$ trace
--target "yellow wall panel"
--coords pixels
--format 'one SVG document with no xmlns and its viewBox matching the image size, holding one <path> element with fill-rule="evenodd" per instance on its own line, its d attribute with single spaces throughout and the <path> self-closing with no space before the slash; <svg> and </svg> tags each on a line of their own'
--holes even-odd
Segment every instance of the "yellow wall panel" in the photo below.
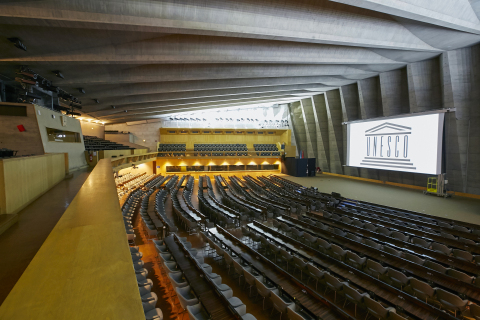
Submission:
<svg viewBox="0 0 480 320">
<path fill-rule="evenodd" d="M 1 181 L 0 194 L 3 192 L 5 200 L 0 202 L 0 214 L 6 214 L 16 213 L 65 178 L 65 156 L 63 152 L 56 154 L 47 154 L 39 156 L 5 159 L 0 162 L 0 166 L 2 167 L 3 177 Z M 2 196 L 0 195 L 0 201 Z"/>
</svg>

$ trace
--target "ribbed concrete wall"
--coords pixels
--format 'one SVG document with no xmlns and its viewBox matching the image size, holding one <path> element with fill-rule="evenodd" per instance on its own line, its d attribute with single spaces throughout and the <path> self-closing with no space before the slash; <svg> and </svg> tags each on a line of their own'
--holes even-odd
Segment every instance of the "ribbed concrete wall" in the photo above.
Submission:
<svg viewBox="0 0 480 320">
<path fill-rule="evenodd" d="M 456 108 L 456 113 L 445 113 L 445 148 L 444 171 L 447 175 L 449 190 L 480 195 L 480 89 L 480 51 L 480 44 L 472 47 L 450 51 L 432 59 L 410 64 L 405 68 L 382 73 L 377 77 L 362 80 L 322 94 L 312 96 L 313 106 L 308 99 L 302 99 L 303 113 L 298 110 L 300 103 L 293 104 L 298 124 L 302 117 L 307 119 L 303 126 L 298 125 L 304 147 L 316 144 L 318 148 L 314 152 L 323 171 L 412 185 L 426 186 L 428 175 L 394 171 L 349 167 L 345 166 L 347 136 L 346 127 L 341 122 L 411 113 L 446 108 Z M 303 131 L 308 130 L 308 135 Z"/>
<path fill-rule="evenodd" d="M 308 158 L 318 158 L 317 145 L 316 127 L 315 118 L 312 101 L 311 97 L 306 99 L 302 99 L 301 102 L 303 114 L 305 121 L 304 121 L 306 133 L 307 141 L 307 152 Z"/>
</svg>

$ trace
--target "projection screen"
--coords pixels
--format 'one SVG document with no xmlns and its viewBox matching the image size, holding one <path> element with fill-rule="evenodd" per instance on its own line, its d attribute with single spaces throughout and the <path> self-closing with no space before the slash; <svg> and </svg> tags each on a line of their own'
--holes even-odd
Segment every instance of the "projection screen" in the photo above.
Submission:
<svg viewBox="0 0 480 320">
<path fill-rule="evenodd" d="M 429 174 L 441 174 L 441 168 L 444 113 L 432 113 L 434 114 L 413 115 L 404 117 L 386 118 L 380 120 L 364 121 L 347 123 L 347 166 Z"/>
</svg>

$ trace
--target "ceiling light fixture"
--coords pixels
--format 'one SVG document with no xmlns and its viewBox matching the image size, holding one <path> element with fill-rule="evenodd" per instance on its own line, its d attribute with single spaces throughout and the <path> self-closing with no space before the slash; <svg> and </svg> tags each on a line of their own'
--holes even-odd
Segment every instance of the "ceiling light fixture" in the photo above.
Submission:
<svg viewBox="0 0 480 320">
<path fill-rule="evenodd" d="M 14 44 L 14 46 L 24 51 L 27 51 L 27 49 L 25 45 L 23 44 L 19 38 L 13 37 L 15 38 L 8 38 L 8 40 Z"/>
<path fill-rule="evenodd" d="M 65 79 L 62 73 L 58 70 L 52 72 L 58 77 L 62 79 Z"/>
</svg>

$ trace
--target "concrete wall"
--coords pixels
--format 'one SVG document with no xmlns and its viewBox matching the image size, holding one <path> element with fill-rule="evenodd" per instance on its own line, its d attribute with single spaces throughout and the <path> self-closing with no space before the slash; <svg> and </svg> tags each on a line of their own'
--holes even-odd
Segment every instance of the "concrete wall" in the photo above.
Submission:
<svg viewBox="0 0 480 320">
<path fill-rule="evenodd" d="M 429 175 L 383 170 L 348 167 L 344 166 L 346 159 L 346 129 L 340 122 L 425 111 L 446 108 L 456 108 L 456 113 L 447 113 L 445 117 L 445 152 L 444 171 L 447 175 L 448 189 L 461 193 L 480 194 L 480 89 L 480 44 L 475 46 L 446 52 L 435 58 L 409 64 L 404 68 L 382 73 L 378 76 L 358 81 L 354 84 L 347 85 L 312 97 L 312 106 L 305 99 L 290 104 L 290 110 L 297 146 L 306 151 L 312 149 L 319 165 L 323 171 L 379 180 L 425 187 Z M 315 119 L 304 121 L 305 117 L 313 115 Z"/>
<path fill-rule="evenodd" d="M 44 154 L 44 151 L 38 125 L 34 107 L 32 104 L 17 104 L 19 105 L 23 105 L 27 107 L 27 117 L 17 116 L 0 116 L 0 149 L 5 148 L 17 151 L 17 156 L 28 155 L 40 155 Z M 20 132 L 17 126 L 22 125 L 25 127 L 26 131 Z M 14 103 L 5 103 L 11 105 Z"/>
<path fill-rule="evenodd" d="M 81 125 L 79 120 L 69 117 L 64 116 L 60 113 L 39 106 L 35 106 L 36 114 L 42 142 L 45 153 L 68 153 L 68 157 L 69 169 L 72 170 L 87 166 L 84 153 L 85 149 L 83 139 Z M 46 127 L 62 130 L 76 132 L 80 133 L 81 137 L 81 142 L 76 143 L 56 142 L 48 141 Z M 62 117 L 65 117 L 66 121 L 66 125 L 62 126 Z"/>
<path fill-rule="evenodd" d="M 97 138 L 105 139 L 105 128 L 103 124 L 99 124 L 86 121 L 80 121 L 82 133 L 85 135 L 94 136 L 99 137 Z"/>
<path fill-rule="evenodd" d="M 161 122 L 155 122 L 151 123 L 145 122 L 141 122 L 143 123 L 133 125 L 129 125 L 126 123 L 107 125 L 105 127 L 106 130 L 114 130 L 131 132 L 133 136 L 133 143 L 147 147 L 151 151 L 156 151 L 157 143 L 160 139 L 160 133 L 159 129 L 163 126 Z"/>
<path fill-rule="evenodd" d="M 122 133 L 116 134 L 107 134 L 109 133 L 105 134 L 105 139 L 111 141 L 121 143 L 127 142 L 128 143 L 135 143 L 135 136 L 132 134 L 120 134 Z"/>
</svg>

